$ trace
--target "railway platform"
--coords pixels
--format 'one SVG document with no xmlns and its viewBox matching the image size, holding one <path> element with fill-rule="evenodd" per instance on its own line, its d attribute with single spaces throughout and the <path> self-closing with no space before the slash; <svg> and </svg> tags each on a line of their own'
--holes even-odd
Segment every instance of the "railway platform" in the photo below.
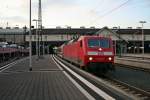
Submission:
<svg viewBox="0 0 150 100">
<path fill-rule="evenodd" d="M 134 68 L 135 66 L 135 68 L 139 68 L 147 70 L 150 70 L 150 54 L 143 54 L 145 55 L 141 54 L 122 54 L 122 56 L 116 56 L 115 59 L 115 63 L 120 64 L 127 65 Z"/>
<path fill-rule="evenodd" d="M 87 100 L 87 97 L 68 79 L 66 75 L 64 75 L 64 70 L 58 67 L 50 56 L 46 56 L 42 59 L 38 60 L 37 61 L 35 57 L 33 57 L 33 64 L 32 62 L 33 67 L 33 71 L 28 71 L 29 69 L 28 64 L 29 66 L 29 61 L 27 58 L 20 60 L 6 68 L 2 69 L 0 72 L 0 100 Z"/>
</svg>

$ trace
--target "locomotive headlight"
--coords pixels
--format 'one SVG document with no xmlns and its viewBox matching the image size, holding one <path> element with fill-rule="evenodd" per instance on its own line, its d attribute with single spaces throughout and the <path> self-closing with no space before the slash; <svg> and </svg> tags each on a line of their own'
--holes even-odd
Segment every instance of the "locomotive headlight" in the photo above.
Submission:
<svg viewBox="0 0 150 100">
<path fill-rule="evenodd" d="M 110 57 L 107 59 L 110 61 L 113 59 Z"/>
<path fill-rule="evenodd" d="M 102 51 L 102 48 L 99 48 L 99 51 Z"/>
<path fill-rule="evenodd" d="M 89 60 L 92 61 L 94 59 L 91 57 L 89 57 Z"/>
</svg>

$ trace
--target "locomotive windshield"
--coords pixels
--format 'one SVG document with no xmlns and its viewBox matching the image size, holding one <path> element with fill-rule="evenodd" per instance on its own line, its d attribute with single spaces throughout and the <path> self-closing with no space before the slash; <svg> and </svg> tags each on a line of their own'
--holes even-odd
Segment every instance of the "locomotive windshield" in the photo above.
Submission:
<svg viewBox="0 0 150 100">
<path fill-rule="evenodd" d="M 108 39 L 89 39 L 88 42 L 88 47 L 99 47 L 106 48 L 110 48 L 110 43 Z"/>
</svg>

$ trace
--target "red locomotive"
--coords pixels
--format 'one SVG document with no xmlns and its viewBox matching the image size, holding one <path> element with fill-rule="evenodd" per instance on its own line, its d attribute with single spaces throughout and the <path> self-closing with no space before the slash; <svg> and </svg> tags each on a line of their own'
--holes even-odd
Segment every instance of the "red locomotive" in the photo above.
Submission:
<svg viewBox="0 0 150 100">
<path fill-rule="evenodd" d="M 69 41 L 67 44 L 63 45 L 62 50 L 62 57 L 65 59 L 78 65 L 83 69 L 86 69 L 93 72 L 101 72 L 105 73 L 110 70 L 113 70 L 114 68 L 114 55 L 113 44 L 111 38 L 106 37 L 94 36 L 81 36 L 80 38 L 73 40 Z"/>
</svg>

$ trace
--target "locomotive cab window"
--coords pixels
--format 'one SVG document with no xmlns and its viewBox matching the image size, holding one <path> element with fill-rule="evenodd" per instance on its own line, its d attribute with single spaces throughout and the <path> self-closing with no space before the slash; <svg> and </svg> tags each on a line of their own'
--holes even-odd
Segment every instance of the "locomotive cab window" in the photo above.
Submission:
<svg viewBox="0 0 150 100">
<path fill-rule="evenodd" d="M 89 39 L 88 42 L 88 47 L 99 47 L 106 48 L 110 48 L 110 41 L 107 39 Z"/>
</svg>

